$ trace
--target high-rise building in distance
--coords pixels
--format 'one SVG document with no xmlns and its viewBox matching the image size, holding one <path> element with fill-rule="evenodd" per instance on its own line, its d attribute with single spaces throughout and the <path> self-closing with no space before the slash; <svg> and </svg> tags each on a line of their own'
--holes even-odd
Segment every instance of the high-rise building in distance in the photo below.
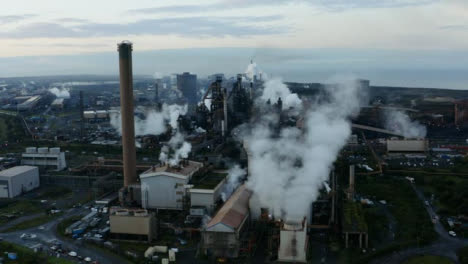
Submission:
<svg viewBox="0 0 468 264">
<path fill-rule="evenodd" d="M 198 102 L 197 91 L 197 76 L 194 74 L 190 74 L 189 72 L 185 72 L 182 74 L 178 74 L 177 77 L 177 88 L 181 91 L 183 95 L 186 99 L 189 104 L 195 104 Z"/>
</svg>

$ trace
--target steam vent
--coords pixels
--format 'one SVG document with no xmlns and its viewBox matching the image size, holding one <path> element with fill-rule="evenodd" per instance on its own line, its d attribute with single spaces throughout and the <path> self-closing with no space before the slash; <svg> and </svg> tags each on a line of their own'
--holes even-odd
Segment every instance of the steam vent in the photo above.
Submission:
<svg viewBox="0 0 468 264">
<path fill-rule="evenodd" d="M 136 157 L 135 142 L 134 119 L 133 87 L 132 58 L 132 43 L 128 41 L 123 41 L 118 45 L 120 76 L 120 98 L 122 122 L 122 138 L 124 174 L 124 185 L 125 187 L 136 182 Z"/>
</svg>

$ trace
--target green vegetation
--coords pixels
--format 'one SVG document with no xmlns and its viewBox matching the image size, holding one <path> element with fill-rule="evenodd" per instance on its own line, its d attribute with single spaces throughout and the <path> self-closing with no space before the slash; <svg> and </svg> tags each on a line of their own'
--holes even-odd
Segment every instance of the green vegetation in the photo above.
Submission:
<svg viewBox="0 0 468 264">
<path fill-rule="evenodd" d="M 422 203 L 418 198 L 414 191 L 407 181 L 400 179 L 389 178 L 386 176 L 385 178 L 381 177 L 377 178 L 369 177 L 358 177 L 359 181 L 357 187 L 359 193 L 365 195 L 372 197 L 375 201 L 382 200 L 386 200 L 389 205 L 389 209 L 397 223 L 395 238 L 397 242 L 414 242 L 415 246 L 429 243 L 436 239 L 437 235 L 433 228 L 433 225 Z"/>
<path fill-rule="evenodd" d="M 367 224 L 365 220 L 363 210 L 361 204 L 353 202 L 345 202 L 343 205 L 343 231 L 346 232 L 367 232 L 368 230 Z"/>
<path fill-rule="evenodd" d="M 454 263 L 447 258 L 438 256 L 417 256 L 419 257 L 415 257 L 411 258 L 401 264 L 450 264 Z"/>
<path fill-rule="evenodd" d="M 433 193 L 435 197 L 435 205 L 437 208 L 439 213 L 443 215 L 458 215 L 468 211 L 468 177 L 466 177 L 451 175 L 442 176 L 438 175 L 422 175 L 414 177 L 416 184 L 422 188 L 426 197 L 430 198 Z"/>
<path fill-rule="evenodd" d="M 45 224 L 62 215 L 62 213 L 57 213 L 59 214 L 49 215 L 45 215 L 39 216 L 29 220 L 24 221 L 13 226 L 3 231 L 6 232 L 10 232 L 27 229 Z"/>
<path fill-rule="evenodd" d="M 6 141 L 15 142 L 20 139 L 21 139 L 25 136 L 25 132 L 21 123 L 20 119 L 14 116 L 4 115 L 0 115 L 0 141 Z"/>
<path fill-rule="evenodd" d="M 55 187 L 46 188 L 46 190 L 40 194 L 37 198 L 38 199 L 56 199 L 72 193 L 72 191 L 70 188 L 58 186 L 53 186 Z"/>
<path fill-rule="evenodd" d="M 35 253 L 31 250 L 27 248 L 15 245 L 11 243 L 5 242 L 0 242 L 0 252 L 12 252 L 17 253 L 17 260 L 5 260 L 4 263 L 7 264 L 69 264 L 74 263 L 65 259 L 52 257 L 48 257 L 45 253 Z"/>
<path fill-rule="evenodd" d="M 458 259 L 461 264 L 468 264 L 468 246 L 467 246 L 458 250 L 457 253 Z"/>
<path fill-rule="evenodd" d="M 0 224 L 4 224 L 4 223 L 8 222 L 9 215 L 11 215 L 15 217 L 37 213 L 42 211 L 42 209 L 39 203 L 37 202 L 32 201 L 28 200 L 19 200 L 21 201 L 8 202 L 4 203 L 0 203 Z"/>
</svg>

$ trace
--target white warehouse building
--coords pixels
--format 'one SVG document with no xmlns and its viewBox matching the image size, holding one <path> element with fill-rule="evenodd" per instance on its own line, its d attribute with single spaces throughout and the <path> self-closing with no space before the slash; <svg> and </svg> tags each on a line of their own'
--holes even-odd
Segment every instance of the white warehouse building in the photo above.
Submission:
<svg viewBox="0 0 468 264">
<path fill-rule="evenodd" d="M 188 184 L 194 174 L 198 172 L 203 166 L 203 164 L 199 162 L 189 161 L 183 161 L 176 167 L 172 167 L 166 164 L 162 166 L 154 167 L 141 174 L 140 173 L 142 207 L 146 209 L 167 209 L 182 210 L 187 193 Z"/>
<path fill-rule="evenodd" d="M 31 166 L 17 166 L 6 170 L 0 171 L 0 198 L 13 198 L 22 194 L 23 193 L 39 187 L 39 171 L 37 167 Z"/>
<path fill-rule="evenodd" d="M 57 147 L 55 148 L 40 147 L 40 148 L 33 147 L 26 148 L 26 152 L 22 154 L 22 159 L 21 161 L 22 165 L 40 166 L 47 167 L 52 167 L 59 171 L 63 170 L 67 167 L 65 157 L 65 153 L 60 151 L 60 148 Z"/>
</svg>

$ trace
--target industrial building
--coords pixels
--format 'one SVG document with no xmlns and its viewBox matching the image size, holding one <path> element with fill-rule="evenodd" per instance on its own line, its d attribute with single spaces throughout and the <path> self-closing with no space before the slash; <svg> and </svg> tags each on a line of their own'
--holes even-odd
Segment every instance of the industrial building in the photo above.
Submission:
<svg viewBox="0 0 468 264">
<path fill-rule="evenodd" d="M 167 209 L 182 210 L 184 207 L 184 200 L 187 195 L 187 185 L 195 173 L 197 173 L 203 166 L 203 164 L 199 162 L 184 160 L 177 166 L 171 166 L 167 164 L 164 164 L 160 166 L 155 166 L 140 175 L 141 189 L 141 200 L 143 208 L 148 209 Z"/>
<path fill-rule="evenodd" d="M 157 234 L 156 225 L 156 220 L 154 215 L 150 213 L 146 210 L 140 209 L 125 209 L 116 207 L 112 207 L 110 210 L 109 223 L 110 221 L 110 232 L 112 236 L 117 239 L 134 240 L 140 240 L 144 239 L 150 242 L 156 238 L 156 232 Z"/>
<path fill-rule="evenodd" d="M 64 170 L 67 166 L 66 164 L 65 153 L 61 152 L 59 147 L 54 148 L 42 147 L 39 148 L 33 147 L 26 148 L 26 152 L 22 154 L 22 159 L 21 161 L 22 165 L 27 165 L 38 166 L 48 168 L 52 168 L 58 171 Z"/>
<path fill-rule="evenodd" d="M 408 152 L 424 152 L 428 151 L 429 143 L 427 139 L 399 139 L 394 138 L 390 139 L 387 139 L 386 143 L 387 147 L 387 152 L 391 153 L 391 152 L 395 153 Z"/>
<path fill-rule="evenodd" d="M 17 110 L 20 111 L 25 111 L 30 110 L 37 105 L 41 98 L 41 96 L 37 95 L 36 96 L 32 96 L 30 97 L 25 101 L 21 103 L 17 104 Z"/>
<path fill-rule="evenodd" d="M 13 198 L 22 194 L 23 193 L 39 187 L 40 184 L 39 179 L 39 171 L 37 167 L 31 166 L 17 166 L 6 170 L 0 171 L 0 198 Z"/>
<path fill-rule="evenodd" d="M 245 185 L 241 185 L 236 191 L 226 202 L 209 222 L 202 231 L 202 249 L 206 255 L 215 257 L 230 258 L 238 258 L 243 236 L 248 227 L 250 215 L 249 210 L 249 200 L 252 192 L 246 188 Z"/>
<path fill-rule="evenodd" d="M 221 195 L 227 180 L 227 173 L 220 173 L 210 172 L 202 176 L 202 181 L 195 183 L 193 187 L 189 190 L 190 194 L 190 203 L 191 207 L 204 207 L 209 214 L 212 214 L 216 208 L 216 204 L 221 200 Z"/>
</svg>

